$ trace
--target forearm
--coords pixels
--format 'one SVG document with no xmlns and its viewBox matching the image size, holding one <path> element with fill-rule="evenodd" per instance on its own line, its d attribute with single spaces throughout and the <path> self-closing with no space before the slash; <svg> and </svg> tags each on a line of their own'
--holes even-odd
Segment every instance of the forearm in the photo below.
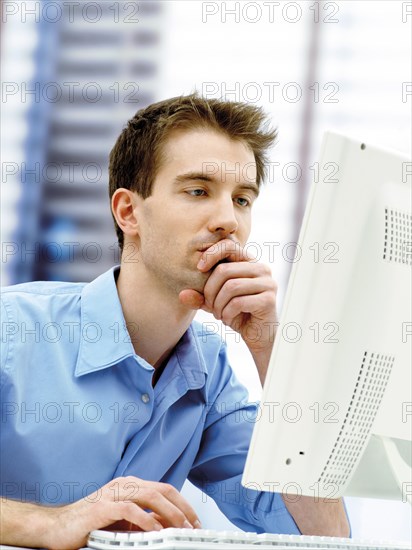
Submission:
<svg viewBox="0 0 412 550">
<path fill-rule="evenodd" d="M 342 499 L 315 499 L 309 496 L 299 496 L 294 503 L 291 497 L 286 495 L 282 495 L 284 501 L 287 508 L 301 532 L 305 535 L 331 536 L 350 537 L 350 526 L 346 514 Z"/>
<path fill-rule="evenodd" d="M 35 547 L 45 547 L 47 543 L 46 537 L 51 527 L 53 515 L 55 514 L 55 510 L 51 508 L 2 498 L 0 502 L 0 543 L 5 544 Z"/>
</svg>

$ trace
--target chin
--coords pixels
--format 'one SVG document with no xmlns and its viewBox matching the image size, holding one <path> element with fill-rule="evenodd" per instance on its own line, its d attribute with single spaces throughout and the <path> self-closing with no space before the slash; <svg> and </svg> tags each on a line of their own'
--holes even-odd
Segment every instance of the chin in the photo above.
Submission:
<svg viewBox="0 0 412 550">
<path fill-rule="evenodd" d="M 180 287 L 180 291 L 186 289 L 192 289 L 198 292 L 203 294 L 205 285 L 210 275 L 211 274 L 206 274 L 198 272 L 199 273 L 195 273 L 191 272 L 185 279 L 186 280 L 181 280 Z"/>
</svg>

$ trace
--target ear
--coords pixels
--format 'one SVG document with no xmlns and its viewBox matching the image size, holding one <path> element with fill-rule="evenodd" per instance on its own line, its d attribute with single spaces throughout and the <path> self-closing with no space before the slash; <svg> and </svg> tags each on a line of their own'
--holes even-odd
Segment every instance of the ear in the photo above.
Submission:
<svg viewBox="0 0 412 550">
<path fill-rule="evenodd" d="M 137 207 L 142 199 L 138 196 L 136 192 L 133 192 L 125 188 L 120 188 L 115 191 L 112 197 L 111 205 L 113 214 L 119 226 L 125 235 L 132 237 L 135 237 L 139 235 L 139 223 L 137 213 Z"/>
</svg>

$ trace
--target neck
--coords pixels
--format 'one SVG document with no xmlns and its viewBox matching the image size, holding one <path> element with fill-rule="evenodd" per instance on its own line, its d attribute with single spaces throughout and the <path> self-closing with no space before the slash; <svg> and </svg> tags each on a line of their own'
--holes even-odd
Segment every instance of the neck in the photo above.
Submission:
<svg viewBox="0 0 412 550">
<path fill-rule="evenodd" d="M 122 263 L 117 282 L 117 290 L 127 326 L 135 352 L 155 368 L 161 367 L 167 359 L 180 339 L 187 330 L 195 315 L 194 311 L 181 304 L 177 294 L 157 283 L 151 275 L 138 269 L 140 265 L 133 263 Z"/>
</svg>

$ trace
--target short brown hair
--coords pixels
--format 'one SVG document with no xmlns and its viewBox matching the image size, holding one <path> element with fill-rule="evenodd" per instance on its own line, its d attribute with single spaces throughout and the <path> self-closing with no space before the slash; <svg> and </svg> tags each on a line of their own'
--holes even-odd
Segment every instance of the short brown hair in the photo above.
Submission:
<svg viewBox="0 0 412 550">
<path fill-rule="evenodd" d="M 190 95 L 177 97 L 158 102 L 138 111 L 123 130 L 110 154 L 109 169 L 109 189 L 110 199 L 118 188 L 125 188 L 136 192 L 144 199 L 151 195 L 153 183 L 162 161 L 162 146 L 171 132 L 178 129 L 190 130 L 200 128 L 209 128 L 223 133 L 232 139 L 243 141 L 254 153 L 257 170 L 257 183 L 259 187 L 265 177 L 266 151 L 276 140 L 277 130 L 270 128 L 264 112 L 260 107 L 239 102 L 230 102 L 217 99 L 206 99 L 195 93 Z M 123 250 L 124 238 L 123 232 L 114 220 L 120 249 Z"/>
</svg>

